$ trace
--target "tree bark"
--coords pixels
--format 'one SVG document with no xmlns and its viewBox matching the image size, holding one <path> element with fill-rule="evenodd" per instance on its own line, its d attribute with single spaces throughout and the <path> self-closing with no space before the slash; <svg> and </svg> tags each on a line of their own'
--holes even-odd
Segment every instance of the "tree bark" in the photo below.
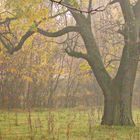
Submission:
<svg viewBox="0 0 140 140">
<path fill-rule="evenodd" d="M 131 107 L 132 103 L 132 97 L 128 94 L 130 93 L 125 93 L 123 94 L 127 94 L 128 98 L 123 98 L 122 94 L 118 94 L 114 92 L 112 92 L 112 95 L 106 96 L 104 100 L 104 113 L 103 115 L 101 124 L 104 125 L 126 125 L 133 126 L 134 124 L 134 122 L 132 118 L 132 111 Z"/>
</svg>

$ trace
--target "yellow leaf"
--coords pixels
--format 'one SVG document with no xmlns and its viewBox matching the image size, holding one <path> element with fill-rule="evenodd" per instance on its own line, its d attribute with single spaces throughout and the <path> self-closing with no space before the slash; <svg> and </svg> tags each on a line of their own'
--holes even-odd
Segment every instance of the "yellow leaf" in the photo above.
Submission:
<svg viewBox="0 0 140 140">
<path fill-rule="evenodd" d="M 22 79 L 29 82 L 33 82 L 33 79 L 31 77 L 24 75 L 23 74 Z"/>
</svg>

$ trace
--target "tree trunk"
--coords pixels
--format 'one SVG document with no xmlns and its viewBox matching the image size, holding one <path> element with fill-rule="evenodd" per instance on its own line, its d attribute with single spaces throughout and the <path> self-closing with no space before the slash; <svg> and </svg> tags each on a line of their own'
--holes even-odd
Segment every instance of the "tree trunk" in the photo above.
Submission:
<svg viewBox="0 0 140 140">
<path fill-rule="evenodd" d="M 114 93 L 113 94 L 106 97 L 105 96 L 104 103 L 104 112 L 101 124 L 104 125 L 126 125 L 133 126 L 134 124 L 132 117 L 132 111 L 131 107 L 132 103 L 132 98 L 129 93 L 125 93 L 123 94 L 127 94 L 127 98 L 123 98 L 122 94 L 118 94 Z"/>
<path fill-rule="evenodd" d="M 132 98 L 134 85 L 136 74 L 138 63 L 139 57 L 138 52 L 138 48 L 135 46 L 131 49 L 130 50 L 131 44 L 126 44 L 123 51 L 123 55 L 121 61 L 120 66 L 117 73 L 116 77 L 112 80 L 112 86 L 110 87 L 108 87 L 110 91 L 111 92 L 106 91 L 109 93 L 104 94 L 105 99 L 104 104 L 104 114 L 102 120 L 102 124 L 109 125 L 126 125 L 133 126 L 134 124 L 132 117 Z"/>
<path fill-rule="evenodd" d="M 53 108 L 54 107 L 54 103 L 53 94 L 55 93 L 51 92 L 50 93 L 48 97 L 47 106 L 49 108 Z"/>
</svg>

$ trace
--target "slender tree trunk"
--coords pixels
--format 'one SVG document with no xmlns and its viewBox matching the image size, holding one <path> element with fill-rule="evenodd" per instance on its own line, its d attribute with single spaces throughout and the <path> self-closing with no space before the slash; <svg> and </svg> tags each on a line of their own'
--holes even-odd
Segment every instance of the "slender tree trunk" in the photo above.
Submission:
<svg viewBox="0 0 140 140">
<path fill-rule="evenodd" d="M 51 92 L 48 97 L 47 107 L 49 108 L 53 108 L 54 106 L 54 99 L 53 98 L 54 92 Z"/>
</svg>

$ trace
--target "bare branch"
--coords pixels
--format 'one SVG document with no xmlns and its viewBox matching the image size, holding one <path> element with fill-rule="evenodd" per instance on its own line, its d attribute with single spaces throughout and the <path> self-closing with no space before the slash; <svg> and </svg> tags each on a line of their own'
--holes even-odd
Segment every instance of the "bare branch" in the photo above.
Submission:
<svg viewBox="0 0 140 140">
<path fill-rule="evenodd" d="M 0 25 L 5 24 L 10 24 L 10 22 L 17 19 L 18 18 L 12 17 L 14 18 L 7 18 L 3 21 L 0 21 Z"/>
<path fill-rule="evenodd" d="M 118 0 L 112 0 L 109 4 L 111 5 L 116 3 L 120 1 Z"/>
<path fill-rule="evenodd" d="M 6 44 L 1 35 L 0 37 L 0 41 L 4 47 L 8 50 L 11 48 L 10 46 Z"/>
<path fill-rule="evenodd" d="M 110 59 L 112 60 L 108 61 L 108 64 L 104 67 L 106 68 L 110 66 L 112 62 L 120 61 L 120 59 Z"/>
<path fill-rule="evenodd" d="M 18 44 L 14 47 L 11 45 L 9 44 L 11 43 L 7 43 L 3 40 L 1 36 L 0 35 L 0 40 L 1 42 L 8 51 L 11 55 L 12 54 L 17 51 L 21 49 L 26 40 L 36 32 L 30 30 L 28 31 L 23 35 Z"/>
<path fill-rule="evenodd" d="M 89 9 L 91 10 L 87 9 L 89 10 L 82 10 L 78 8 L 72 6 L 64 3 L 64 2 L 61 1 L 63 0 L 58 1 L 54 0 L 49 0 L 52 2 L 56 3 L 65 7 L 76 12 L 83 13 L 85 13 L 90 14 L 88 13 L 93 14 L 95 14 L 97 12 L 101 12 L 105 10 L 107 8 L 108 4 L 105 6 L 100 6 L 94 9 Z"/>
<path fill-rule="evenodd" d="M 56 32 L 52 32 L 44 31 L 43 29 L 37 28 L 37 32 L 45 36 L 50 37 L 57 37 L 67 34 L 65 33 L 74 32 L 79 32 L 79 28 L 75 26 L 70 26 L 63 28 L 63 29 Z"/>
<path fill-rule="evenodd" d="M 67 10 L 62 12 L 61 12 L 55 15 L 48 17 L 51 18 L 55 18 L 59 16 L 67 13 L 69 11 Z"/>
<path fill-rule="evenodd" d="M 26 40 L 36 32 L 32 31 L 30 31 L 30 30 L 26 32 L 22 37 L 20 41 L 17 46 L 10 51 L 11 55 L 14 51 L 15 52 L 21 49 Z"/>
<path fill-rule="evenodd" d="M 88 55 L 81 52 L 78 52 L 73 50 L 69 48 L 66 48 L 65 51 L 69 56 L 78 58 L 82 58 L 86 60 L 88 59 Z"/>
</svg>

